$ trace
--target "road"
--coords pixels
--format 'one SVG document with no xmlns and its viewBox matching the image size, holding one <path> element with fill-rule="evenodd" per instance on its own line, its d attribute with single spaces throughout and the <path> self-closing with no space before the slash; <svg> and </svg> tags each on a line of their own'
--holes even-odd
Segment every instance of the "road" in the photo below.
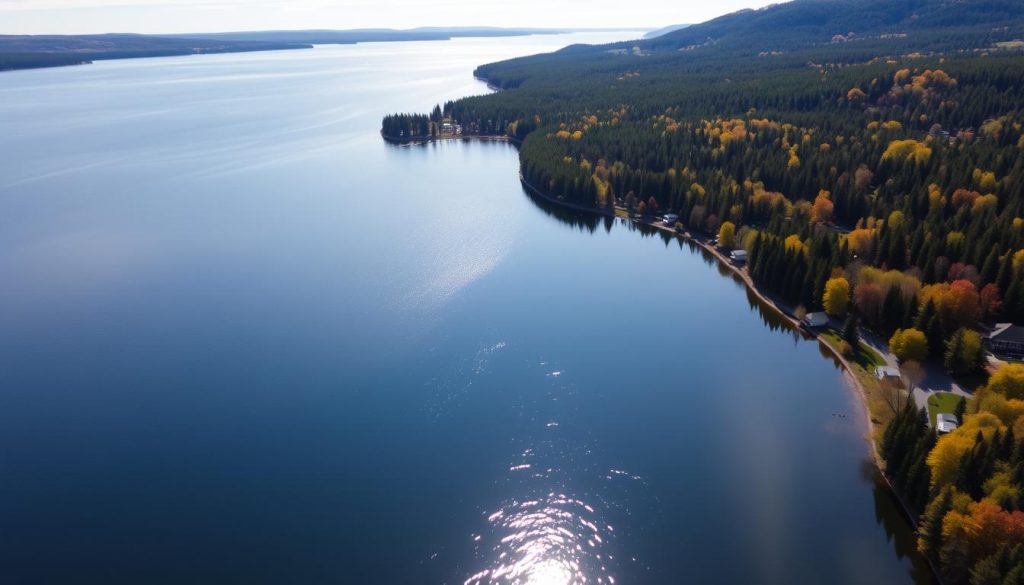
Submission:
<svg viewBox="0 0 1024 585">
<path fill-rule="evenodd" d="M 930 361 L 922 364 L 925 374 L 924 379 L 913 389 L 913 397 L 918 408 L 927 408 L 928 398 L 938 392 L 947 392 L 968 398 L 973 394 L 956 382 L 950 374 L 943 369 L 942 365 L 933 361 Z M 899 361 L 889 350 L 886 342 L 873 333 L 862 330 L 861 335 L 862 340 L 878 352 L 890 366 L 899 367 Z"/>
</svg>

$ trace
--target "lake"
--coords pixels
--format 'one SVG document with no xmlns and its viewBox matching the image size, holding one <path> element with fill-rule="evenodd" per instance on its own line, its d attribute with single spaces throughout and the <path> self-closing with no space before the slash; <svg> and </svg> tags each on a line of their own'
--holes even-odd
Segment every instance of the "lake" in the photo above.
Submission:
<svg viewBox="0 0 1024 585">
<path fill-rule="evenodd" d="M 7 583 L 370 583 L 554 585 L 592 583 L 931 583 L 907 525 L 871 463 L 860 399 L 816 343 L 781 327 L 752 301 L 744 287 L 695 249 L 611 220 L 574 216 L 532 199 L 518 181 L 516 147 L 498 142 L 450 142 L 403 148 L 383 143 L 377 131 L 384 113 L 428 110 L 436 102 L 488 91 L 471 73 L 477 64 L 587 42 L 630 38 L 631 32 L 319 47 L 314 50 L 101 62 L 87 66 L 0 74 L 0 520 L 0 581 Z"/>
</svg>

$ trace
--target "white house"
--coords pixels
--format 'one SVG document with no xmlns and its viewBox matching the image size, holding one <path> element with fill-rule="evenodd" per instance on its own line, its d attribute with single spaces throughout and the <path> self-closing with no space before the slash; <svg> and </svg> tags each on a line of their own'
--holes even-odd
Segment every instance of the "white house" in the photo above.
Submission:
<svg viewBox="0 0 1024 585">
<path fill-rule="evenodd" d="M 746 250 L 738 249 L 740 250 L 735 250 L 730 253 L 730 260 L 735 264 L 746 264 L 748 256 Z"/>
<path fill-rule="evenodd" d="M 892 366 L 878 366 L 875 370 L 876 376 L 879 381 L 897 384 L 903 383 L 899 368 Z"/>
<path fill-rule="evenodd" d="M 939 434 L 945 434 L 954 431 L 958 426 L 958 421 L 955 415 L 944 413 L 939 413 L 936 417 L 936 432 Z"/>
<path fill-rule="evenodd" d="M 666 226 L 674 226 L 675 223 L 679 221 L 679 216 L 676 214 L 667 214 L 663 217 L 663 221 Z"/>
</svg>

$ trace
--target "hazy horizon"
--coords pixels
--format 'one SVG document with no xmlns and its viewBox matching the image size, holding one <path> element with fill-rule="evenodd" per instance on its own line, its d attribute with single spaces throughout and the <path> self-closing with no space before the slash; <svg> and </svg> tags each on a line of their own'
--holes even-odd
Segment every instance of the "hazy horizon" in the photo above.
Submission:
<svg viewBox="0 0 1024 585">
<path fill-rule="evenodd" d="M 611 28 L 622 30 L 652 29 L 683 23 L 697 23 L 745 8 L 757 8 L 776 3 L 762 0 L 724 0 L 716 4 L 678 6 L 662 0 L 638 0 L 630 4 L 628 14 L 623 14 L 621 3 L 608 1 L 565 0 L 556 7 L 542 0 L 524 0 L 515 3 L 462 0 L 440 0 L 428 3 L 420 0 L 295 0 L 288 2 L 281 0 L 76 0 L 0 0 L 0 34 L 79 34 L 124 33 L 166 34 L 271 30 L 352 29 L 375 28 L 407 29 L 425 27 L 573 28 Z"/>
</svg>

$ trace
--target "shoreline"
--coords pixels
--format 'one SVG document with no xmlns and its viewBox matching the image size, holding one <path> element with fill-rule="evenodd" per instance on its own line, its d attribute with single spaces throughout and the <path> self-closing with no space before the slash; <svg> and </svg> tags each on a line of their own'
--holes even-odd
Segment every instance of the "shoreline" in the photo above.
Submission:
<svg viewBox="0 0 1024 585">
<path fill-rule="evenodd" d="M 505 142 L 518 145 L 521 141 L 507 136 L 491 135 L 465 135 L 443 136 L 429 137 L 410 139 L 398 138 L 386 135 L 381 132 L 381 136 L 384 141 L 389 144 L 397 147 L 408 147 L 448 141 L 473 141 L 496 142 Z"/>
<path fill-rule="evenodd" d="M 819 334 L 802 326 L 799 320 L 775 301 L 770 294 L 760 289 L 745 268 L 734 264 L 714 246 L 686 231 L 680 232 L 657 221 L 629 218 L 628 210 L 615 205 L 612 210 L 574 203 L 551 196 L 529 182 L 520 168 L 518 172 L 521 185 L 530 193 L 551 204 L 572 211 L 600 217 L 612 218 L 621 217 L 638 225 L 664 233 L 697 246 L 716 260 L 719 266 L 727 268 L 733 277 L 743 284 L 747 292 L 755 297 L 763 309 L 767 309 L 793 330 L 807 339 L 817 339 L 820 348 L 824 348 L 843 373 L 844 377 L 859 399 L 866 431 L 862 437 L 867 443 L 870 458 L 878 476 L 885 485 L 889 494 L 898 504 L 905 518 L 915 533 L 919 526 L 919 518 L 896 489 L 885 473 L 885 462 L 881 455 L 875 433 L 875 419 L 872 412 L 868 390 L 858 376 L 856 368 L 840 351 Z M 507 136 L 485 135 L 434 137 L 412 141 L 397 141 L 382 134 L 386 142 L 401 146 L 409 146 L 447 140 L 467 140 L 504 141 L 518 145 L 522 142 Z M 936 584 L 943 585 L 940 572 L 934 562 L 924 554 L 918 553 L 927 563 Z"/>
<path fill-rule="evenodd" d="M 656 221 L 636 220 L 638 225 L 657 230 L 696 245 L 717 260 L 719 266 L 726 267 L 764 307 L 771 310 L 794 330 L 809 339 L 815 338 L 841 368 L 845 377 L 858 397 L 863 415 L 866 431 L 862 438 L 868 443 L 870 457 L 880 478 L 888 488 L 888 492 L 898 504 L 909 524 L 916 532 L 919 526 L 919 518 L 896 489 L 886 474 L 884 460 L 881 456 L 874 431 L 874 420 L 869 403 L 868 391 L 857 375 L 855 366 L 835 347 L 816 332 L 804 328 L 794 316 L 778 305 L 770 295 L 759 288 L 745 269 L 734 264 L 715 247 L 687 232 L 679 232 Z M 604 217 L 618 217 L 617 213 L 563 201 L 542 192 L 527 181 L 520 170 L 520 180 L 524 187 L 544 200 L 567 209 Z M 928 556 L 918 553 L 928 565 L 937 585 L 943 584 L 938 568 Z M 616 206 L 614 210 L 626 212 L 625 208 Z"/>
</svg>

